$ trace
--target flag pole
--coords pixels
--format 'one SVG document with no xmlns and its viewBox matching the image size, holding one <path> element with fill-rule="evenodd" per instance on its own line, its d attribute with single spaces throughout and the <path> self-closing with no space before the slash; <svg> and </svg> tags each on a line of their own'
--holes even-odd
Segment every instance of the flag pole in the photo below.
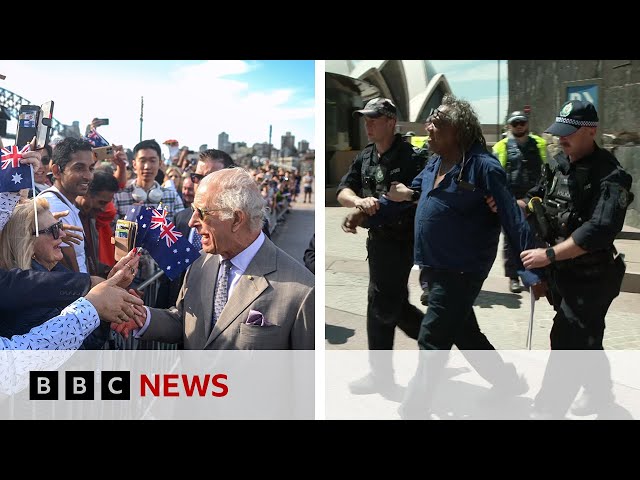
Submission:
<svg viewBox="0 0 640 480">
<path fill-rule="evenodd" d="M 35 229 L 35 236 L 38 237 L 39 235 L 38 217 L 37 210 L 36 195 L 35 184 L 33 168 L 33 165 L 30 165 L 31 180 L 32 184 L 33 194 L 34 209 Z"/>
<path fill-rule="evenodd" d="M 140 135 L 139 140 L 141 143 L 142 139 L 142 135 L 143 119 L 143 96 L 141 96 L 141 100 L 140 119 Z"/>
</svg>

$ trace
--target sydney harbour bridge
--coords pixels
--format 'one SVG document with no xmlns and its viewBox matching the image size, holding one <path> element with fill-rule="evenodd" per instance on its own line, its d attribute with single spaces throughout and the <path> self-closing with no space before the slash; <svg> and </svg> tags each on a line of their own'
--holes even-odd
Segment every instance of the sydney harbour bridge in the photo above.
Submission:
<svg viewBox="0 0 640 480">
<path fill-rule="evenodd" d="M 4 88 L 0 88 L 0 136 L 6 138 L 11 139 L 15 139 L 15 132 L 10 132 L 6 131 L 6 122 L 13 119 L 17 120 L 21 105 L 33 105 L 34 103 L 19 95 Z M 81 134 L 79 128 L 79 122 L 74 121 L 72 125 L 64 125 L 54 117 L 52 120 L 52 129 L 51 136 L 58 135 L 62 137 L 73 137 L 80 138 Z"/>
</svg>

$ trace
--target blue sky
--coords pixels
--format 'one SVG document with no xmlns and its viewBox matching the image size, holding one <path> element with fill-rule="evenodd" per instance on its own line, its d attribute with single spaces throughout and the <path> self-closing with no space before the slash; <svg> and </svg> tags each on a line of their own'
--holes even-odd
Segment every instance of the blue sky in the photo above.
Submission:
<svg viewBox="0 0 640 480">
<path fill-rule="evenodd" d="M 498 106 L 498 60 L 430 60 L 437 73 L 444 73 L 454 94 L 469 101 L 474 107 L 482 123 L 491 124 L 504 122 L 507 114 L 508 104 L 508 83 L 507 60 L 500 60 L 500 102 Z"/>
<path fill-rule="evenodd" d="M 0 61 L 0 73 L 7 76 L 0 86 L 22 96 L 35 104 L 41 104 L 48 100 L 55 100 L 54 117 L 66 125 L 75 120 L 80 122 L 81 132 L 93 117 L 110 118 L 110 126 L 100 127 L 99 131 L 109 142 L 131 148 L 139 141 L 140 120 L 140 97 L 144 96 L 143 139 L 154 138 L 160 142 L 172 138 L 196 150 L 202 143 L 216 149 L 218 134 L 225 130 L 231 142 L 244 141 L 249 145 L 268 140 L 269 124 L 273 125 L 272 143 L 279 148 L 281 136 L 290 131 L 298 141 L 305 139 L 315 148 L 314 96 L 315 62 L 311 60 L 293 61 L 252 61 L 230 60 L 202 61 L 127 60 L 121 61 Z M 8 125 L 9 132 L 15 130 L 15 121 Z"/>
</svg>

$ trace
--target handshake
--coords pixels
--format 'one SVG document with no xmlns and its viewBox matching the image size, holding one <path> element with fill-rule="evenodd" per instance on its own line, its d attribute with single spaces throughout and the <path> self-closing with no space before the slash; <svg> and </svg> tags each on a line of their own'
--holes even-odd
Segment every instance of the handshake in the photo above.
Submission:
<svg viewBox="0 0 640 480">
<path fill-rule="evenodd" d="M 93 304 L 102 321 L 112 322 L 112 327 L 119 325 L 125 325 L 129 322 L 134 322 L 139 327 L 143 326 L 146 318 L 146 311 L 143 306 L 143 302 L 136 291 L 131 289 L 127 292 L 125 288 L 129 286 L 135 277 L 139 261 L 138 251 L 135 247 L 125 256 L 116 263 L 109 273 L 107 280 L 92 276 L 91 281 L 92 288 L 84 297 Z"/>
</svg>

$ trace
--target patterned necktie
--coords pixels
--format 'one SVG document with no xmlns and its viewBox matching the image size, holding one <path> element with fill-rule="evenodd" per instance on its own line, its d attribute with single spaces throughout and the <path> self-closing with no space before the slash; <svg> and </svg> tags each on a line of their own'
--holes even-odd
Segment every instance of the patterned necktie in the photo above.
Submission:
<svg viewBox="0 0 640 480">
<path fill-rule="evenodd" d="M 198 251 L 202 249 L 201 239 L 201 235 L 194 229 L 192 240 L 193 245 Z"/>
<path fill-rule="evenodd" d="M 220 316 L 227 301 L 228 295 L 228 283 L 230 270 L 232 265 L 230 260 L 223 260 L 220 265 L 221 271 L 217 282 L 214 299 L 214 315 L 212 319 L 212 328 Z"/>
</svg>

